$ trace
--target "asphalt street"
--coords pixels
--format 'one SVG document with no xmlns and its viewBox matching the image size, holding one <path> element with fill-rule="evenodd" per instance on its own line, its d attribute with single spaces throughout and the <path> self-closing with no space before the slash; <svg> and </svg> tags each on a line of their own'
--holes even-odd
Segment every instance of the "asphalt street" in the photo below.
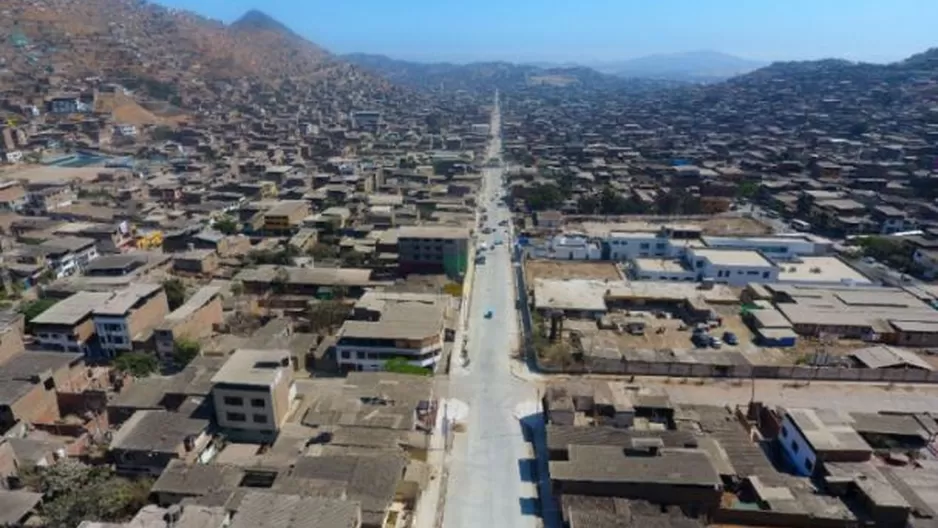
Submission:
<svg viewBox="0 0 938 528">
<path fill-rule="evenodd" d="M 450 376 L 449 397 L 467 403 L 469 410 L 464 432 L 456 433 L 451 455 L 443 524 L 447 528 L 508 527 L 534 527 L 538 525 L 537 488 L 532 447 L 525 439 L 519 418 L 537 412 L 537 388 L 512 376 L 510 366 L 512 352 L 520 340 L 514 305 L 515 301 L 510 253 L 511 247 L 510 227 L 497 226 L 499 222 L 510 219 L 509 210 L 494 199 L 502 186 L 503 168 L 486 168 L 479 207 L 486 207 L 489 218 L 486 224 L 495 228 L 495 233 L 486 236 L 479 231 L 477 242 L 486 242 L 486 263 L 476 266 L 469 310 L 467 341 L 469 363 L 465 366 L 454 360 Z M 494 133 L 489 149 L 489 157 L 495 157 L 501 150 L 499 112 L 496 105 L 491 124 Z M 503 243 L 493 246 L 492 242 L 500 239 Z"/>
</svg>

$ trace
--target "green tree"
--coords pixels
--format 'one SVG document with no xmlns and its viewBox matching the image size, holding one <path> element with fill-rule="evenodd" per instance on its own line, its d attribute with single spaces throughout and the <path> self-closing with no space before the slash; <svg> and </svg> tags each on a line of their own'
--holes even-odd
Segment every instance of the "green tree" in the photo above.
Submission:
<svg viewBox="0 0 938 528">
<path fill-rule="evenodd" d="M 758 190 L 758 183 L 750 181 L 746 181 L 739 184 L 736 189 L 736 194 L 737 198 L 741 198 L 750 199 L 757 194 Z"/>
<path fill-rule="evenodd" d="M 200 355 L 201 349 L 200 344 L 197 342 L 182 339 L 176 341 L 174 345 L 173 359 L 176 365 L 180 367 L 183 367 L 187 365 L 194 359 Z"/>
<path fill-rule="evenodd" d="M 330 331 L 341 325 L 349 315 L 350 309 L 348 305 L 341 301 L 337 300 L 320 300 L 311 303 L 307 315 L 310 324 L 311 330 L 315 332 L 326 331 Z"/>
<path fill-rule="evenodd" d="M 228 235 L 232 235 L 236 234 L 240 231 L 240 227 L 237 221 L 233 218 L 226 215 L 214 222 L 213 227 L 222 234 Z"/>
<path fill-rule="evenodd" d="M 558 208 L 563 202 L 564 196 L 558 186 L 551 184 L 534 184 L 523 192 L 523 196 L 529 208 L 536 211 Z"/>
<path fill-rule="evenodd" d="M 27 323 L 54 305 L 58 303 L 58 299 L 42 298 L 31 302 L 21 306 L 19 310 L 24 316 Z"/>
<path fill-rule="evenodd" d="M 385 362 L 383 366 L 385 371 L 390 372 L 423 376 L 430 376 L 433 372 L 429 369 L 409 364 L 405 358 L 399 358 L 401 357 L 391 359 Z"/>
<path fill-rule="evenodd" d="M 110 468 L 103 466 L 90 466 L 73 459 L 65 459 L 50 466 L 27 469 L 21 472 L 21 477 L 26 487 L 44 494 L 44 501 L 40 508 L 40 512 L 46 526 L 53 528 L 71 528 L 86 520 L 109 522 L 121 522 L 130 518 L 147 503 L 152 481 L 148 479 L 130 480 L 115 476 Z"/>
<path fill-rule="evenodd" d="M 186 288 L 183 282 L 180 279 L 175 278 L 164 281 L 163 284 L 170 310 L 174 310 L 183 304 L 186 298 Z"/>
<path fill-rule="evenodd" d="M 319 242 L 307 251 L 307 254 L 317 260 L 329 260 L 337 258 L 338 252 L 334 246 Z"/>
<path fill-rule="evenodd" d="M 120 372 L 132 375 L 137 378 L 143 378 L 157 371 L 159 367 L 157 359 L 151 354 L 143 352 L 128 352 L 117 357 L 113 362 L 113 367 Z"/>
</svg>

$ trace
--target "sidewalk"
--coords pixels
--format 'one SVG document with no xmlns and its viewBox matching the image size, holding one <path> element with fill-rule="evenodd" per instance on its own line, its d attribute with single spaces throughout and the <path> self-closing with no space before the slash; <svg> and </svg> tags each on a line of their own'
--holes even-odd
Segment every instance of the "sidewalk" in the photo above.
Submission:
<svg viewBox="0 0 938 528">
<path fill-rule="evenodd" d="M 437 421 L 430 439 L 430 445 L 426 462 L 430 469 L 431 478 L 426 488 L 421 495 L 414 511 L 414 517 L 412 525 L 415 528 L 437 528 L 442 520 L 443 503 L 445 499 L 445 485 L 447 477 L 445 466 L 446 451 L 443 427 L 444 414 L 441 409 L 437 414 Z"/>
</svg>

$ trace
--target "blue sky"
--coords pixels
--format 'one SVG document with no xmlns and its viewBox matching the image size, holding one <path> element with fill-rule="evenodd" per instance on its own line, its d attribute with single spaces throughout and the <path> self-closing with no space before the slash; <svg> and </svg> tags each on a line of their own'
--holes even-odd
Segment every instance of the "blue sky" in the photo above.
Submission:
<svg viewBox="0 0 938 528">
<path fill-rule="evenodd" d="M 895 60 L 938 45 L 938 0 L 265 0 L 158 0 L 163 5 L 191 10 L 229 23 L 253 7 L 276 18 L 300 34 L 336 53 L 359 52 L 379 53 L 402 59 L 463 61 L 484 60 L 593 62 L 684 51 L 715 50 L 761 60 L 803 59 L 833 57 L 881 62 Z"/>
</svg>

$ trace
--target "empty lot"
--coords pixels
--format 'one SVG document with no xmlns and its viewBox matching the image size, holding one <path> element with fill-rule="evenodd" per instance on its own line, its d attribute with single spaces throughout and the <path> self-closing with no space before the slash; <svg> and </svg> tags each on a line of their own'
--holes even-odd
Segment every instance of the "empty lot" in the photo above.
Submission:
<svg viewBox="0 0 938 528">
<path fill-rule="evenodd" d="M 549 260 L 526 260 L 525 265 L 525 276 L 530 285 L 535 278 L 560 279 L 584 279 L 607 280 L 619 280 L 623 278 L 618 269 L 616 264 L 611 262 L 592 262 Z"/>
</svg>

